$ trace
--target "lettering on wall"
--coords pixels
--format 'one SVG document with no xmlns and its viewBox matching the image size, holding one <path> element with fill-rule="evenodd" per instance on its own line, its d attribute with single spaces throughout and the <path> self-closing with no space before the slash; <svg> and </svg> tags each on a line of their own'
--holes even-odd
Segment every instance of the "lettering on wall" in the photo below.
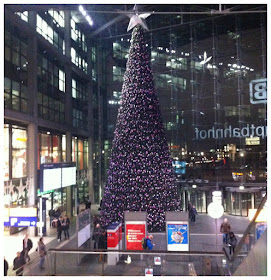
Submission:
<svg viewBox="0 0 271 280">
<path fill-rule="evenodd" d="M 255 137 L 257 136 L 263 139 L 266 137 L 267 133 L 267 127 L 265 126 L 256 126 L 253 124 L 247 124 L 247 125 L 241 128 L 237 127 L 233 127 L 230 125 L 226 128 L 222 128 L 216 129 L 215 129 L 214 125 L 211 129 L 207 130 L 200 130 L 199 128 L 195 128 L 195 138 L 198 139 L 211 139 L 234 138 L 238 138 Z"/>
<path fill-rule="evenodd" d="M 252 80 L 249 85 L 250 93 L 250 103 L 252 104 L 267 103 L 267 78 L 263 79 Z"/>
</svg>

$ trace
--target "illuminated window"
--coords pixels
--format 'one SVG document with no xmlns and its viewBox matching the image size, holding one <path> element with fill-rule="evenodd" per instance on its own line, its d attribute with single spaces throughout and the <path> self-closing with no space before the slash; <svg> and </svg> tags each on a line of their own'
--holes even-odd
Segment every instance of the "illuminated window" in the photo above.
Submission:
<svg viewBox="0 0 271 280">
<path fill-rule="evenodd" d="M 43 15 L 42 13 L 37 14 L 37 20 L 36 31 L 40 34 L 47 40 L 64 54 L 65 54 L 65 49 L 64 36 L 62 32 L 59 32 L 59 28 L 63 28 L 64 26 L 64 12 L 50 11 L 47 13 L 46 11 Z"/>
<path fill-rule="evenodd" d="M 15 178 L 21 178 L 27 176 L 27 155 L 26 151 L 27 145 L 27 135 L 26 130 L 18 129 L 20 128 L 14 128 L 13 126 L 12 131 L 12 177 Z"/>
<path fill-rule="evenodd" d="M 21 83 L 10 79 L 6 77 L 4 79 L 4 96 L 5 108 L 9 108 L 14 110 L 23 112 L 27 113 L 28 109 L 28 91 L 26 85 L 24 85 L 21 81 Z"/>
<path fill-rule="evenodd" d="M 15 12 L 15 14 L 16 14 L 23 20 L 27 22 L 28 22 L 28 11 L 23 11 L 25 12 Z"/>
</svg>

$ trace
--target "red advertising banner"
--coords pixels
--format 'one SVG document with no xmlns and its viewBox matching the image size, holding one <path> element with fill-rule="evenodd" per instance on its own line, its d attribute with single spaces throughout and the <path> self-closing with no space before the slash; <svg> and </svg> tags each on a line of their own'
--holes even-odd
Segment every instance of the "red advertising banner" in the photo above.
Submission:
<svg viewBox="0 0 271 280">
<path fill-rule="evenodd" d="M 144 239 L 146 232 L 146 226 L 144 222 L 141 223 L 137 222 L 132 223 L 132 221 L 130 225 L 130 223 L 126 223 L 126 249 L 129 250 L 143 250 L 141 242 L 142 240 L 143 237 Z"/>
<path fill-rule="evenodd" d="M 110 229 L 110 226 L 107 230 L 107 247 L 110 248 L 115 248 L 119 243 L 122 239 L 122 227 L 123 226 L 119 225 L 114 228 L 114 224 Z"/>
</svg>

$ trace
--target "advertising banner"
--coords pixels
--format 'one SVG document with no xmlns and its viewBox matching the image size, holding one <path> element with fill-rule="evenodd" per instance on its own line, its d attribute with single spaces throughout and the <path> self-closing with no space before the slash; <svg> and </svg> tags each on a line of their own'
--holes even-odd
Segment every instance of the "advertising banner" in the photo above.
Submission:
<svg viewBox="0 0 271 280">
<path fill-rule="evenodd" d="M 126 249 L 129 250 L 143 250 L 141 242 L 142 240 L 142 238 L 146 237 L 146 223 L 144 222 L 138 222 L 135 221 L 131 222 L 126 222 Z"/>
<path fill-rule="evenodd" d="M 265 231 L 267 227 L 267 223 L 265 222 L 258 222 L 260 223 L 256 223 L 256 240 L 258 240 L 264 232 Z"/>
<path fill-rule="evenodd" d="M 167 232 L 167 250 L 170 251 L 189 251 L 189 234 L 188 230 L 189 230 L 187 221 L 183 222 L 179 221 L 180 222 L 167 222 L 167 228 L 166 226 Z"/>
</svg>

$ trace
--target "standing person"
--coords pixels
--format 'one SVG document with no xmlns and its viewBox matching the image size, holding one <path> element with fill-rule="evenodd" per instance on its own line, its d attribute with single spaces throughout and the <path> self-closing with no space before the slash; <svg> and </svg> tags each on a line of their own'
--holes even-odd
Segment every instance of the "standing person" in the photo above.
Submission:
<svg viewBox="0 0 271 280">
<path fill-rule="evenodd" d="M 98 250 L 99 249 L 107 249 L 107 234 L 106 230 L 102 230 L 99 236 Z M 99 262 L 105 261 L 105 255 L 101 254 L 99 256 Z"/>
<path fill-rule="evenodd" d="M 62 222 L 64 232 L 65 240 L 67 239 L 65 238 L 69 239 L 69 233 L 70 223 L 70 219 L 66 216 L 68 215 L 65 215 L 63 220 L 63 224 Z"/>
<path fill-rule="evenodd" d="M 50 225 L 50 229 L 53 225 L 52 226 L 54 218 L 55 217 L 55 213 L 54 209 L 50 209 L 49 211 Z"/>
<path fill-rule="evenodd" d="M 62 216 L 60 216 L 57 221 L 57 234 L 58 242 L 62 241 L 61 240 L 63 225 L 62 226 L 63 220 Z"/>
<path fill-rule="evenodd" d="M 194 204 L 190 210 L 190 216 L 191 222 L 194 222 L 195 224 L 196 215 L 198 214 L 196 209 Z"/>
<path fill-rule="evenodd" d="M 152 250 L 155 245 L 156 244 L 152 244 L 153 235 L 150 235 L 146 237 L 147 241 L 147 248 L 148 250 Z"/>
<path fill-rule="evenodd" d="M 93 235 L 92 239 L 94 240 L 94 248 L 95 250 L 97 246 L 98 247 L 100 235 L 102 232 L 102 228 L 101 228 L 99 223 L 97 223 L 93 231 Z"/>
<path fill-rule="evenodd" d="M 40 258 L 39 268 L 42 269 L 44 269 L 44 264 L 45 258 L 47 251 L 46 253 L 46 248 L 44 242 L 43 243 L 43 238 L 42 236 L 39 240 L 38 244 L 38 248 L 37 248 Z"/>
<path fill-rule="evenodd" d="M 91 201 L 89 197 L 87 199 L 86 197 L 85 204 L 85 208 L 87 209 L 91 209 Z"/>
<path fill-rule="evenodd" d="M 231 230 L 231 228 L 230 223 L 229 223 L 227 218 L 225 218 L 220 227 L 220 232 L 223 233 L 223 244 L 228 244 L 228 235 Z"/>
<path fill-rule="evenodd" d="M 8 262 L 6 260 L 4 256 L 4 276 L 7 276 L 7 272 L 9 268 Z"/>
<path fill-rule="evenodd" d="M 17 252 L 17 256 L 14 258 L 13 263 L 13 270 L 16 270 L 16 275 L 19 276 L 23 276 L 23 268 L 26 262 L 25 261 L 25 257 L 24 253 L 25 254 L 24 250 L 21 252 Z"/>
<path fill-rule="evenodd" d="M 32 240 L 28 238 L 28 234 L 25 234 L 25 236 L 23 240 L 23 247 L 24 255 L 26 262 L 28 259 L 28 263 L 30 261 L 29 252 L 32 249 L 33 245 Z"/>
<path fill-rule="evenodd" d="M 231 255 L 232 251 L 234 253 L 235 248 L 237 244 L 237 239 L 234 233 L 232 231 L 231 233 L 230 231 L 228 240 L 229 244 L 229 252 Z"/>
</svg>

